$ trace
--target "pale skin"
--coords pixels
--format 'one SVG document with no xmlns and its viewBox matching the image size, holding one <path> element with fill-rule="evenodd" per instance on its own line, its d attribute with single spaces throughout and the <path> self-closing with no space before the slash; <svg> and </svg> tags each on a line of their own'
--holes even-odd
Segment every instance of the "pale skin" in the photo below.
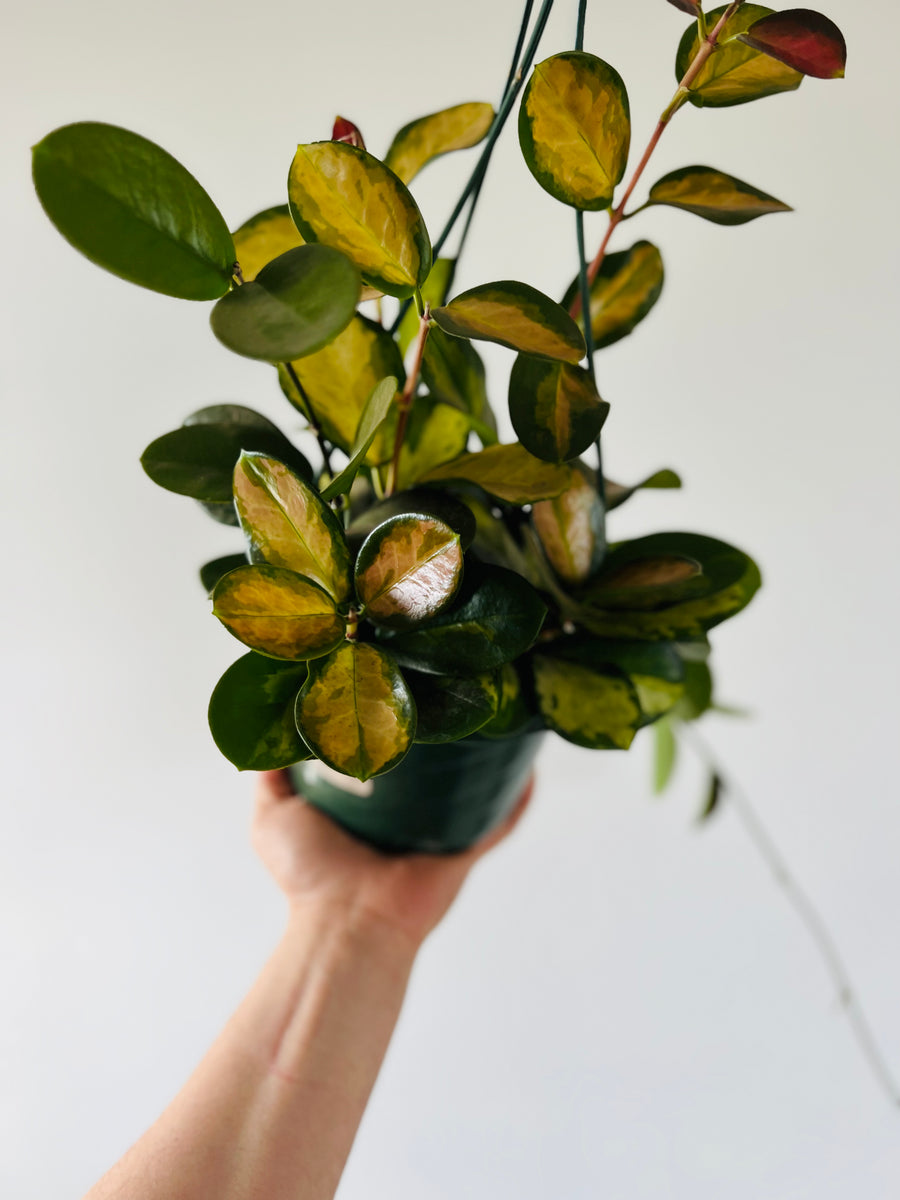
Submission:
<svg viewBox="0 0 900 1200">
<path fill-rule="evenodd" d="M 449 908 L 474 864 L 513 829 L 530 797 L 531 783 L 508 820 L 469 851 L 449 856 L 387 856 L 368 849 L 294 794 L 284 772 L 260 774 L 252 830 L 254 847 L 289 902 L 285 934 L 252 988 L 179 1094 L 157 1121 L 87 1194 L 85 1200 L 329 1200 L 333 1197 L 398 1017 L 417 951 Z"/>
</svg>

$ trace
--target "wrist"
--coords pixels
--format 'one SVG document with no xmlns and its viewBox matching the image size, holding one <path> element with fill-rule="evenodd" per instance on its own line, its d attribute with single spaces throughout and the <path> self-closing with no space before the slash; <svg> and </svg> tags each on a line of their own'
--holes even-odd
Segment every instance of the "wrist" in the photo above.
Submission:
<svg viewBox="0 0 900 1200">
<path fill-rule="evenodd" d="M 408 930 L 397 926 L 358 901 L 332 897 L 290 899 L 289 904 L 286 938 L 292 940 L 302 939 L 306 944 L 311 941 L 322 949 L 329 948 L 351 954 L 361 954 L 395 964 L 409 970 L 423 941 Z"/>
</svg>

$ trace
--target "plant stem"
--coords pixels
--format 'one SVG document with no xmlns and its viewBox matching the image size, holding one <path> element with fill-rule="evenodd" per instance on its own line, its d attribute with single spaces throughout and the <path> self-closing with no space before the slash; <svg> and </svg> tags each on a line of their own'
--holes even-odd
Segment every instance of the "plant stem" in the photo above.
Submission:
<svg viewBox="0 0 900 1200">
<path fill-rule="evenodd" d="M 662 114 L 641 159 L 630 180 L 619 204 L 610 214 L 609 224 L 596 254 L 587 271 L 589 285 L 593 284 L 603 262 L 612 233 L 624 217 L 627 204 L 659 141 L 672 118 L 688 99 L 690 87 L 716 47 L 719 36 L 724 26 L 743 4 L 746 0 L 733 0 L 715 26 L 703 41 L 695 57 L 681 81 L 671 101 Z M 576 320 L 582 310 L 581 294 L 576 293 L 570 308 L 570 313 Z"/>
<path fill-rule="evenodd" d="M 426 343 L 431 326 L 430 307 L 426 302 L 420 321 L 412 365 L 398 403 L 399 416 L 395 436 L 392 460 L 385 495 L 390 497 L 396 490 L 399 474 L 399 464 L 402 448 L 403 440 L 414 401 Z"/>
<path fill-rule="evenodd" d="M 900 1107 L 900 1089 L 893 1078 L 857 996 L 852 980 L 825 920 L 792 874 L 783 856 L 758 816 L 746 795 L 720 767 L 705 740 L 690 726 L 680 722 L 679 730 L 704 762 L 721 780 L 723 796 L 729 799 L 744 829 L 757 851 L 769 867 L 777 883 L 781 886 L 819 952 L 837 993 L 839 1001 L 846 1013 L 859 1047 L 875 1077 L 893 1104 Z"/>
<path fill-rule="evenodd" d="M 284 362 L 285 370 L 296 390 L 301 410 L 317 440 L 322 457 L 325 470 L 332 476 L 333 470 L 330 458 L 330 449 L 314 416 L 306 393 L 293 366 L 290 362 Z"/>
<path fill-rule="evenodd" d="M 585 22 L 586 14 L 587 0 L 579 0 L 576 31 L 575 51 L 583 51 Z"/>
</svg>

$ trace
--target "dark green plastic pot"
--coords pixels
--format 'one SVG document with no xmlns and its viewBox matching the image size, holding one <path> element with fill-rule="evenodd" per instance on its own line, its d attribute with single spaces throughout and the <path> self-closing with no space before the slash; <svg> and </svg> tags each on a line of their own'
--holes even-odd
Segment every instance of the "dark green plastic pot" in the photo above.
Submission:
<svg viewBox="0 0 900 1200">
<path fill-rule="evenodd" d="M 530 732 L 497 739 L 480 738 L 477 734 L 457 742 L 442 744 L 416 744 L 394 770 L 363 783 L 346 779 L 314 760 L 295 764 L 290 770 L 295 790 L 350 832 L 379 849 L 395 852 L 449 853 L 467 848 L 505 818 L 521 795 L 544 736 L 543 732 Z"/>
</svg>

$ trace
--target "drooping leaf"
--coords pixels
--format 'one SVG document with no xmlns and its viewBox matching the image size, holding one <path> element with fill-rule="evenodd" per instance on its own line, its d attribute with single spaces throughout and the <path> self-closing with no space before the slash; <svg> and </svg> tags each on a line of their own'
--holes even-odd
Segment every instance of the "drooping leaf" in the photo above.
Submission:
<svg viewBox="0 0 900 1200">
<path fill-rule="evenodd" d="M 724 780 L 716 771 L 710 775 L 705 801 L 702 809 L 697 818 L 698 823 L 703 823 L 718 811 L 724 790 Z"/>
<path fill-rule="evenodd" d="M 458 534 L 441 520 L 421 514 L 402 514 L 390 518 L 371 532 L 360 549 L 355 568 L 356 591 L 367 618 L 380 625 L 403 629 L 431 619 L 451 602 L 462 579 L 463 555 Z"/>
<path fill-rule="evenodd" d="M 288 186 L 291 213 L 305 241 L 320 242 L 341 251 L 356 264 L 365 282 L 399 299 L 409 296 L 426 281 L 431 267 L 431 244 L 420 211 L 404 184 L 385 165 L 362 149 L 331 141 L 299 145 L 290 170 Z"/>
<path fill-rule="evenodd" d="M 221 753 L 240 770 L 268 770 L 279 769 L 310 757 L 310 752 L 297 731 L 294 714 L 296 696 L 307 675 L 307 664 L 279 662 L 250 651 L 229 667 L 215 687 L 210 701 L 208 717 L 212 736 Z"/>
<path fill-rule="evenodd" d="M 494 118 L 494 110 L 490 104 L 479 102 L 468 102 L 411 121 L 396 134 L 385 158 L 385 164 L 407 185 L 428 162 L 445 153 L 471 147 L 481 142 L 489 130 Z"/>
<path fill-rule="evenodd" d="M 58 230 L 75 248 L 98 265 L 131 282 L 181 299 L 210 300 L 222 296 L 229 288 L 235 260 L 234 244 L 223 217 L 196 179 L 168 153 L 142 136 L 112 125 L 86 121 L 52 131 L 33 148 L 33 179 L 41 205 Z"/>
<path fill-rule="evenodd" d="M 416 741 L 427 743 L 447 743 L 465 737 L 480 729 L 495 715 L 499 700 L 499 689 L 495 673 L 487 672 L 472 676 L 459 677 L 428 674 L 407 670 L 404 677 L 415 699 L 417 714 Z"/>
<path fill-rule="evenodd" d="M 682 487 L 682 482 L 677 473 L 670 469 L 663 469 L 656 472 L 634 485 L 624 485 L 605 479 L 605 492 L 608 512 L 624 503 L 640 489 L 676 489 Z"/>
<path fill-rule="evenodd" d="M 536 458 L 521 445 L 515 444 L 490 446 L 476 453 L 468 454 L 432 470 L 422 478 L 422 482 L 465 480 L 476 484 L 491 495 L 512 504 L 525 504 L 559 495 L 573 484 L 573 469 L 566 465 L 549 464 Z"/>
<path fill-rule="evenodd" d="M 342 528 L 332 512 L 316 493 L 279 461 L 261 455 L 243 454 L 235 468 L 233 484 L 235 504 L 242 527 L 249 541 L 251 560 L 298 572 L 321 586 L 340 604 L 349 598 L 351 587 L 349 554 Z"/>
<path fill-rule="evenodd" d="M 747 46 L 775 59 L 789 67 L 806 75 L 824 79 L 843 78 L 846 64 L 846 44 L 840 29 L 830 19 L 815 11 L 807 9 L 792 9 L 772 13 L 757 20 L 745 32 L 738 35 L 738 40 Z"/>
<path fill-rule="evenodd" d="M 665 791 L 671 779 L 676 764 L 678 745 L 671 723 L 663 718 L 655 724 L 654 729 L 655 736 L 653 789 L 655 794 L 660 794 Z"/>
<path fill-rule="evenodd" d="M 438 258 L 432 265 L 431 271 L 421 289 L 423 301 L 433 308 L 443 305 L 449 293 L 456 267 L 456 260 L 447 258 Z M 397 340 L 401 353 L 405 355 L 406 351 L 415 339 L 419 330 L 420 318 L 414 305 L 410 304 L 401 321 L 397 331 Z"/>
<path fill-rule="evenodd" d="M 496 714 L 478 730 L 483 737 L 503 737 L 510 736 L 521 730 L 535 717 L 525 698 L 522 679 L 516 665 L 512 663 L 506 663 L 496 670 L 495 675 L 499 694 Z"/>
<path fill-rule="evenodd" d="M 534 685 L 539 708 L 547 725 L 567 740 L 578 745 L 594 749 L 627 749 L 631 744 L 641 717 L 640 707 L 635 690 L 626 676 L 612 667 L 598 669 L 569 661 L 549 653 L 539 652 L 533 655 Z"/>
<path fill-rule="evenodd" d="M 304 740 L 317 757 L 337 771 L 364 780 L 388 771 L 404 757 L 413 741 L 416 724 L 415 702 L 391 654 L 373 645 L 347 642 L 330 654 L 310 664 L 308 678 L 298 696 L 295 711 L 297 725 Z"/>
<path fill-rule="evenodd" d="M 582 584 L 595 573 L 601 564 L 606 551 L 603 508 L 597 491 L 583 468 L 575 468 L 572 485 L 555 498 L 535 503 L 532 512 L 532 520 L 547 559 L 560 579 L 571 584 Z"/>
<path fill-rule="evenodd" d="M 514 350 L 552 359 L 559 359 L 577 364 L 586 355 L 583 336 L 568 312 L 544 294 L 526 284 L 515 281 L 498 281 L 473 288 L 457 296 L 448 304 L 432 309 L 432 318 L 441 329 L 453 336 L 495 342 Z"/>
<path fill-rule="evenodd" d="M 389 376 L 379 382 L 373 390 L 363 410 L 351 449 L 348 463 L 321 493 L 323 500 L 329 501 L 349 489 L 365 458 L 377 434 L 391 412 L 398 385 L 397 377 Z"/>
<path fill-rule="evenodd" d="M 537 636 L 546 613 L 545 605 L 531 586 L 517 574 L 500 568 L 470 563 L 454 603 L 425 625 L 401 633 L 385 630 L 381 635 L 386 644 L 401 663 L 423 672 L 450 675 L 481 673 L 511 661 L 530 647 Z"/>
<path fill-rule="evenodd" d="M 624 175 L 630 142 L 630 115 L 628 97 L 623 80 L 610 65 L 594 55 L 580 51 L 559 53 L 536 65 L 524 93 L 520 108 L 518 129 L 520 145 L 527 165 L 543 188 L 560 201 L 581 210 L 600 210 L 610 207 L 615 187 Z"/>
<path fill-rule="evenodd" d="M 704 64 L 691 86 L 689 100 L 697 106 L 722 107 L 740 104 L 778 93 L 797 89 L 804 76 L 798 71 L 742 43 L 738 38 L 760 19 L 773 11 L 763 5 L 744 3 L 727 21 L 719 37 L 717 47 Z M 696 24 L 687 28 L 680 42 L 676 58 L 676 76 L 679 81 L 683 78 L 700 47 L 700 37 Z M 727 10 L 727 4 L 707 13 L 707 25 L 712 29 Z"/>
<path fill-rule="evenodd" d="M 397 486 L 402 489 L 408 489 L 427 478 L 433 470 L 441 469 L 442 464 L 457 460 L 466 450 L 472 418 L 455 408 L 427 395 L 420 395 L 415 400 L 404 435 L 400 457 Z"/>
<path fill-rule="evenodd" d="M 357 315 L 333 341 L 317 353 L 295 361 L 292 365 L 318 422 L 329 441 L 349 453 L 369 398 L 380 381 L 389 376 L 396 377 L 401 387 L 406 376 L 397 346 L 390 334 L 377 323 Z M 366 457 L 367 464 L 374 465 L 389 460 L 393 443 L 390 420 L 377 434 Z M 302 411 L 303 407 L 290 376 L 279 367 L 279 380 L 287 398 Z"/>
<path fill-rule="evenodd" d="M 302 239 L 290 215 L 289 207 L 285 204 L 266 209 L 247 220 L 233 234 L 236 255 L 245 283 L 254 280 L 262 268 L 285 252 L 304 244 Z"/>
<path fill-rule="evenodd" d="M 436 518 L 454 530 L 459 537 L 462 550 L 468 549 L 475 535 L 475 519 L 470 508 L 445 491 L 416 488 L 399 492 L 369 507 L 353 520 L 347 530 L 348 539 L 361 543 L 373 530 L 390 518 L 403 514 L 421 514 Z"/>
<path fill-rule="evenodd" d="M 252 649 L 270 657 L 289 660 L 306 660 L 326 654 L 344 640 L 346 623 L 337 611 L 333 598 L 313 581 L 293 571 L 263 564 L 240 566 L 219 580 L 213 592 L 213 613 L 234 636 Z"/>
<path fill-rule="evenodd" d="M 664 205 L 683 209 L 720 225 L 732 226 L 746 223 L 768 213 L 793 211 L 790 206 L 745 182 L 712 168 L 704 166 L 691 166 L 673 171 L 656 182 L 650 190 L 648 205 Z"/>
<path fill-rule="evenodd" d="M 143 453 L 140 463 L 148 476 L 162 488 L 200 500 L 232 506 L 232 481 L 234 468 L 242 451 L 253 451 L 273 455 L 290 462 L 294 470 L 309 479 L 313 476 L 309 463 L 277 427 L 260 414 L 237 405 L 217 405 L 198 411 L 187 418 L 183 426 L 154 440 Z"/>
<path fill-rule="evenodd" d="M 600 576 L 585 588 L 578 622 L 597 636 L 612 638 L 679 640 L 698 636 L 745 607 L 761 584 L 760 572 L 752 559 L 734 547 L 703 535 L 683 533 L 661 533 L 620 544 L 609 553 Z M 620 568 L 637 561 L 666 556 L 694 560 L 702 569 L 702 574 L 674 584 L 675 595 L 681 589 L 694 590 L 696 584 L 702 585 L 701 594 L 677 599 L 656 609 L 643 610 L 639 607 L 626 611 L 603 608 L 601 602 L 608 602 L 610 591 L 606 586 L 606 579 Z M 634 601 L 641 603 L 639 587 Z"/>
<path fill-rule="evenodd" d="M 303 245 L 283 254 L 262 268 L 256 279 L 236 289 L 218 301 L 211 314 L 211 324 L 214 334 L 226 347 L 243 356 L 270 362 L 283 362 L 314 353 L 334 339 L 350 322 L 359 300 L 359 276 L 348 258 L 327 246 Z"/>
<path fill-rule="evenodd" d="M 438 327 L 434 327 L 430 332 L 425 348 L 422 366 L 422 377 L 431 394 L 436 399 L 473 416 L 482 428 L 480 435 L 489 444 L 496 442 L 496 421 L 487 397 L 484 365 L 477 351 L 467 340 L 448 336 Z"/>
<path fill-rule="evenodd" d="M 629 334 L 647 316 L 658 300 L 664 283 L 664 269 L 659 249 L 648 241 L 638 241 L 630 249 L 606 255 L 590 290 L 591 327 L 595 349 L 601 349 L 614 343 Z M 563 300 L 563 306 L 568 309 L 577 295 L 578 283 L 577 278 L 569 287 Z M 579 313 L 578 324 L 583 329 L 583 317 Z"/>
<path fill-rule="evenodd" d="M 545 462 L 562 463 L 577 457 L 595 441 L 609 412 L 609 405 L 601 399 L 589 373 L 578 365 L 519 354 L 513 366 L 509 383 L 509 412 L 515 432 L 528 452 Z"/>
<path fill-rule="evenodd" d="M 207 595 L 211 594 L 219 580 L 231 571 L 248 563 L 245 554 L 230 554 L 209 561 L 200 567 L 199 574 L 201 582 Z"/>
</svg>

